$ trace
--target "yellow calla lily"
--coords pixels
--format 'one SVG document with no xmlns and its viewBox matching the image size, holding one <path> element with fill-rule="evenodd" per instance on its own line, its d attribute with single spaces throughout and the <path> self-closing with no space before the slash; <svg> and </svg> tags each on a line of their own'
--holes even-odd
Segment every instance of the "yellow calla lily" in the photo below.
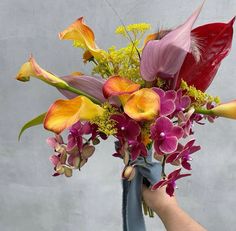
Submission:
<svg viewBox="0 0 236 231">
<path fill-rule="evenodd" d="M 65 81 L 49 72 L 45 70 L 40 67 L 32 56 L 31 56 L 28 62 L 24 63 L 21 67 L 18 73 L 16 78 L 17 80 L 25 82 L 30 80 L 30 77 L 35 77 L 53 86 L 61 88 L 66 88 L 69 86 Z"/>
<path fill-rule="evenodd" d="M 236 119 L 236 100 L 233 100 L 233 101 L 226 103 L 221 104 L 217 106 L 212 109 L 211 110 L 211 111 L 215 116 L 224 117 L 232 119 Z"/>
<path fill-rule="evenodd" d="M 102 55 L 102 50 L 98 48 L 98 47 L 95 42 L 95 37 L 93 32 L 91 28 L 86 25 L 83 20 L 83 17 L 81 17 L 74 22 L 66 29 L 63 31 L 59 33 L 59 38 L 62 40 L 72 40 L 78 42 L 80 45 L 82 47 L 89 51 L 95 58 L 100 58 Z M 88 53 L 85 54 L 87 54 L 86 58 L 88 55 Z"/>
<path fill-rule="evenodd" d="M 158 94 L 156 92 L 149 88 L 143 88 L 131 94 L 124 106 L 124 111 L 128 116 L 137 121 L 146 120 L 152 120 L 159 114 L 160 106 L 160 98 Z"/>
<path fill-rule="evenodd" d="M 104 111 L 104 109 L 98 105 L 93 103 L 93 102 L 86 97 L 82 96 L 79 96 L 72 99 L 68 100 L 66 100 L 60 99 L 54 102 L 50 107 L 45 117 L 44 122 L 44 128 L 53 132 L 57 134 L 61 133 L 63 130 L 71 126 L 78 121 L 82 121 L 84 120 L 89 121 L 98 116 L 102 115 Z"/>
</svg>

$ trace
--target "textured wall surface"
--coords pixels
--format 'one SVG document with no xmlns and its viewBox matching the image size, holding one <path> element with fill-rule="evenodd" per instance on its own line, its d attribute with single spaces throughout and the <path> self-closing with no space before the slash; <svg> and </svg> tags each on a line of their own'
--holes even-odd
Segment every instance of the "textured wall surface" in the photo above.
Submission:
<svg viewBox="0 0 236 231">
<path fill-rule="evenodd" d="M 89 72 L 89 67 L 83 65 L 81 59 L 81 53 L 78 49 L 74 49 L 69 41 L 59 41 L 57 34 L 80 16 L 85 16 L 87 24 L 92 27 L 96 35 L 97 42 L 101 47 L 106 48 L 114 44 L 122 45 L 126 42 L 112 32 L 120 23 L 117 17 L 104 0 L 0 0 L 0 7 L 0 155 L 0 231 L 24 231 L 28 230 L 41 231 L 70 231 L 74 230 L 85 231 L 121 231 L 121 195 L 120 176 L 122 165 L 119 161 L 111 156 L 114 149 L 111 139 L 98 147 L 96 154 L 82 170 L 69 179 L 63 177 L 53 178 L 51 165 L 48 160 L 52 150 L 46 146 L 45 140 L 50 134 L 44 131 L 39 127 L 33 128 L 24 134 L 20 143 L 17 142 L 17 135 L 21 126 L 28 120 L 45 111 L 52 102 L 61 96 L 57 91 L 39 81 L 35 80 L 25 84 L 15 81 L 14 77 L 20 65 L 28 59 L 30 52 L 34 55 L 41 66 L 59 75 L 64 75 L 74 71 Z M 236 145 L 235 139 L 236 121 L 219 119 L 214 125 L 210 124 L 203 127 L 196 126 L 196 139 L 202 146 L 202 150 L 194 156 L 192 176 L 179 182 L 178 198 L 182 207 L 209 230 L 216 231 L 224 230 L 231 231 L 235 230 L 236 222 L 236 157 L 235 153 Z M 147 0 L 109 0 L 125 23 L 148 22 L 152 24 L 154 29 L 160 27 L 173 27 L 183 22 L 197 6 L 201 4 L 201 0 Z M 214 82 L 208 92 L 214 95 L 220 95 L 223 101 L 236 97 L 236 68 L 235 63 L 236 51 L 234 45 L 232 52 L 223 63 Z M 236 13 L 236 0 L 207 0 L 203 10 L 196 25 L 214 21 L 229 21 Z M 157 217 L 153 219 L 147 219 L 147 231 L 165 229 Z"/>
</svg>

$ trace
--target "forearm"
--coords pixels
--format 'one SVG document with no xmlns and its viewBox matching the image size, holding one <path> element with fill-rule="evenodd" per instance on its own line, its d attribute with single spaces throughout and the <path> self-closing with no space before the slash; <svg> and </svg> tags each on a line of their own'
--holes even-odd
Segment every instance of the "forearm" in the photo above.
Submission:
<svg viewBox="0 0 236 231">
<path fill-rule="evenodd" d="M 176 205 L 169 207 L 168 209 L 168 206 L 159 211 L 155 211 L 158 215 L 162 221 L 165 226 L 167 231 L 206 231 L 206 229 L 205 229 L 194 220 L 180 208 Z"/>
</svg>

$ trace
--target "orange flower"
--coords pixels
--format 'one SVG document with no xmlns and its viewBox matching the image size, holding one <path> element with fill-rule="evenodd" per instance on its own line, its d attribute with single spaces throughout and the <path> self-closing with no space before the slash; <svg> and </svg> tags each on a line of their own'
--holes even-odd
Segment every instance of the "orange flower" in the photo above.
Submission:
<svg viewBox="0 0 236 231">
<path fill-rule="evenodd" d="M 99 58 L 103 55 L 101 54 L 102 50 L 100 49 L 99 49 L 95 42 L 95 37 L 93 32 L 90 27 L 89 27 L 84 23 L 83 18 L 84 17 L 81 17 L 78 19 L 73 23 L 66 29 L 60 33 L 59 34 L 59 38 L 62 40 L 70 40 L 77 41 L 81 46 L 82 47 L 88 51 L 96 58 Z M 88 55 L 88 52 L 86 52 L 86 57 L 92 57 Z"/>
<path fill-rule="evenodd" d="M 80 120 L 81 121 L 85 120 L 87 121 L 91 120 L 97 116 L 103 115 L 102 114 L 104 110 L 104 109 L 98 105 L 93 103 L 93 102 L 86 97 L 82 96 L 78 96 L 78 97 L 68 100 L 66 100 L 60 99 L 54 102 L 50 107 L 45 117 L 44 122 L 44 128 L 58 134 L 62 132 L 65 129 L 71 126 L 75 123 Z"/>
<path fill-rule="evenodd" d="M 66 88 L 69 86 L 65 81 L 49 72 L 45 70 L 40 67 L 32 56 L 31 56 L 28 62 L 24 63 L 21 67 L 18 73 L 16 78 L 17 80 L 25 82 L 30 80 L 30 77 L 35 77 L 53 86 L 61 88 Z"/>
<path fill-rule="evenodd" d="M 158 94 L 156 92 L 149 88 L 144 88 L 142 89 L 137 91 L 131 94 L 126 103 L 124 106 L 124 111 L 128 116 L 137 121 L 146 120 L 152 120 L 159 114 L 160 106 L 160 98 Z"/>
<path fill-rule="evenodd" d="M 236 100 L 234 100 L 232 101 L 227 103 L 221 104 L 217 106 L 212 109 L 211 108 L 212 113 L 216 116 L 229 118 L 232 119 L 236 119 Z"/>
</svg>

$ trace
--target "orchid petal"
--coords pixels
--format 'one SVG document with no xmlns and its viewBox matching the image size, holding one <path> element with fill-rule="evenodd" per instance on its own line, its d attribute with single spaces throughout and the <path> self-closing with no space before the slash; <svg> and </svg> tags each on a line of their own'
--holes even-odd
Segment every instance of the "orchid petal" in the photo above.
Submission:
<svg viewBox="0 0 236 231">
<path fill-rule="evenodd" d="M 232 101 L 227 103 L 221 104 L 217 106 L 212 109 L 211 110 L 215 116 L 224 117 L 232 119 L 236 119 L 236 100 L 234 100 Z"/>
<path fill-rule="evenodd" d="M 17 80 L 25 82 L 30 80 L 30 77 L 35 77 L 53 86 L 61 88 L 65 88 L 69 86 L 68 85 L 65 81 L 58 77 L 41 68 L 37 63 L 35 59 L 31 56 L 28 62 L 24 63 L 21 67 L 18 73 L 16 78 Z"/>
<path fill-rule="evenodd" d="M 98 48 L 95 42 L 95 37 L 93 32 L 91 28 L 86 25 L 83 20 L 83 17 L 81 17 L 74 22 L 66 29 L 60 33 L 59 34 L 59 38 L 62 40 L 72 40 L 77 41 L 86 49 L 96 58 L 102 57 L 101 56 L 101 49 Z"/>
<path fill-rule="evenodd" d="M 54 102 L 50 107 L 47 113 L 44 121 L 44 125 L 45 129 L 52 131 L 58 134 L 62 132 L 65 129 L 71 126 L 75 123 L 80 120 L 90 120 L 97 116 L 101 115 L 103 113 L 104 109 L 101 107 L 95 104 L 90 100 L 87 98 L 83 96 L 78 96 L 78 97 L 68 100 L 63 100 L 61 99 Z"/>
<path fill-rule="evenodd" d="M 190 49 L 191 41 L 191 30 L 193 25 L 197 18 L 200 13 L 202 7 L 203 6 L 199 7 L 185 23 L 169 33 L 164 37 L 160 40 L 153 40 L 148 42 L 144 48 L 142 54 L 140 66 L 141 74 L 144 79 L 148 81 L 154 81 L 157 76 L 165 79 L 168 78 L 173 78 L 179 71 L 183 63 L 186 56 Z"/>
<path fill-rule="evenodd" d="M 131 118 L 137 121 L 146 120 L 152 120 L 159 114 L 160 106 L 160 98 L 157 93 L 152 90 L 148 88 L 144 88 L 142 89 L 137 91 L 132 94 L 128 99 L 125 105 L 124 106 L 124 112 Z"/>
<path fill-rule="evenodd" d="M 172 153 L 172 152 L 176 151 L 178 142 L 178 139 L 174 136 L 170 136 L 172 137 L 166 137 L 164 140 L 159 146 L 160 151 L 166 154 Z"/>
</svg>

